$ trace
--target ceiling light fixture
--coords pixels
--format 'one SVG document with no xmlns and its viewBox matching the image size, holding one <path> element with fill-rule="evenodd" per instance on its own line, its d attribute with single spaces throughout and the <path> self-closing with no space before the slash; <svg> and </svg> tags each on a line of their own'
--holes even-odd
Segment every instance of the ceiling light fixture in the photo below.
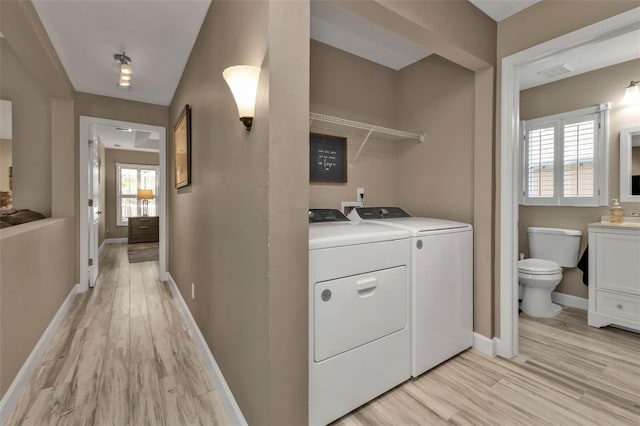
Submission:
<svg viewBox="0 0 640 426">
<path fill-rule="evenodd" d="M 621 102 L 622 104 L 627 105 L 635 104 L 640 103 L 640 86 L 637 85 L 640 81 L 631 81 L 629 85 L 626 89 L 625 94 Z"/>
<path fill-rule="evenodd" d="M 114 54 L 113 56 L 116 61 L 120 63 L 120 77 L 117 86 L 130 90 L 131 88 L 131 83 L 132 69 L 130 65 L 131 58 L 126 55 L 124 50 L 122 54 Z"/>
</svg>

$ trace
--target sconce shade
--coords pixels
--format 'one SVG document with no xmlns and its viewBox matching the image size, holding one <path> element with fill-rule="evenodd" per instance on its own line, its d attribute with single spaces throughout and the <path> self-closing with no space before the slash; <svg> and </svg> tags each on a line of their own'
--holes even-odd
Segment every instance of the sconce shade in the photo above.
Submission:
<svg viewBox="0 0 640 426">
<path fill-rule="evenodd" d="M 223 72 L 223 76 L 233 95 L 237 105 L 240 119 L 248 130 L 250 130 L 255 111 L 255 106 L 260 68 L 255 66 L 239 65 L 226 68 Z"/>
<path fill-rule="evenodd" d="M 152 190 L 150 189 L 138 189 L 137 194 L 137 199 L 146 200 L 154 199 L 154 195 Z"/>
<path fill-rule="evenodd" d="M 629 86 L 626 89 L 625 94 L 621 102 L 622 104 L 627 105 L 635 104 L 640 103 L 640 86 L 638 86 L 639 81 L 631 81 Z"/>
</svg>

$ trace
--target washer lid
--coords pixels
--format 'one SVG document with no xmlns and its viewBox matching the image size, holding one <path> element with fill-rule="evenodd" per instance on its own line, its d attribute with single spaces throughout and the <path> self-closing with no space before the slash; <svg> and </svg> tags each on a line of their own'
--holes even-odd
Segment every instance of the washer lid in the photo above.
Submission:
<svg viewBox="0 0 640 426">
<path fill-rule="evenodd" d="M 361 223 L 350 221 L 345 222 L 336 222 L 314 223 L 309 224 L 309 250 L 318 249 L 387 241 L 409 238 L 409 232 L 402 230 L 369 223 Z"/>
<path fill-rule="evenodd" d="M 548 260 L 538 259 L 534 258 L 531 258 L 518 261 L 518 270 L 521 272 L 533 274 L 553 274 L 562 272 L 562 268 L 555 262 Z"/>
</svg>

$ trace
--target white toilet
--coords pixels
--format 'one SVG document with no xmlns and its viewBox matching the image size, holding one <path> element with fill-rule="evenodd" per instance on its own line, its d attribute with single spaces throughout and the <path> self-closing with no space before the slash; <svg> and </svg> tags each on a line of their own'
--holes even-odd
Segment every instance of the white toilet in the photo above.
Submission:
<svg viewBox="0 0 640 426">
<path fill-rule="evenodd" d="M 518 282 L 524 286 L 521 308 L 524 313 L 531 317 L 548 318 L 555 316 L 562 311 L 561 306 L 551 302 L 551 293 L 561 281 L 563 268 L 573 268 L 577 265 L 580 242 L 582 232 L 578 230 L 552 228 L 528 227 L 528 236 L 531 258 L 518 261 Z"/>
</svg>

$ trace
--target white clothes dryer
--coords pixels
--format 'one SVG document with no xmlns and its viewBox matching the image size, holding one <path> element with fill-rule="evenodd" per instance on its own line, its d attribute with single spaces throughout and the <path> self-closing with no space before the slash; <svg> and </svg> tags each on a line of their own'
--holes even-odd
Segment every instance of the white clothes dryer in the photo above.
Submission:
<svg viewBox="0 0 640 426">
<path fill-rule="evenodd" d="M 351 220 L 374 224 L 380 224 L 409 231 L 411 236 L 411 375 L 416 377 L 473 345 L 473 230 L 471 225 L 442 219 L 412 217 L 399 207 L 357 207 L 348 215 Z"/>
<path fill-rule="evenodd" d="M 410 249 L 408 231 L 373 224 L 357 223 L 348 220 L 339 210 L 314 209 L 309 212 L 309 425 L 325 425 L 410 378 L 409 273 Z"/>
</svg>

